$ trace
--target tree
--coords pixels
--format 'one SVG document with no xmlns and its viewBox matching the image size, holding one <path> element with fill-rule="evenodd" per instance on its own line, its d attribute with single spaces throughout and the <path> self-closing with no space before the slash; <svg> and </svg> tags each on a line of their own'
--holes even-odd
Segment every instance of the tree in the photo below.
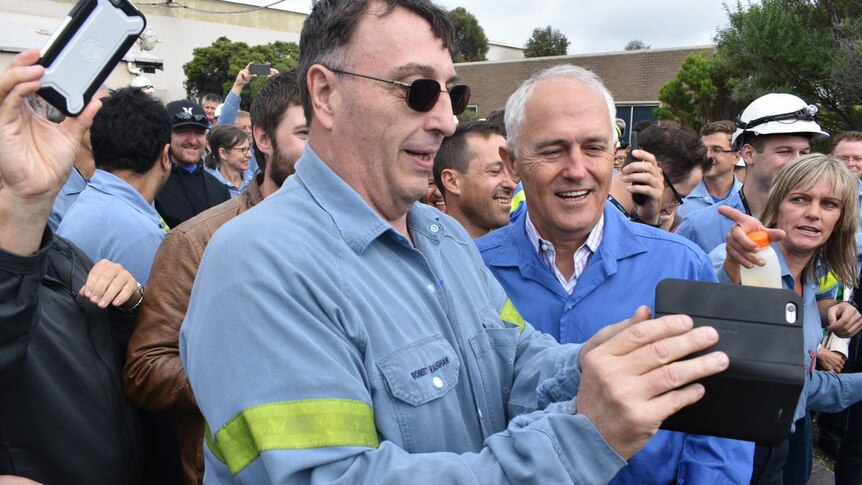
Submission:
<svg viewBox="0 0 862 485">
<path fill-rule="evenodd" d="M 819 108 L 818 119 L 827 131 L 836 132 L 862 127 L 862 2 L 855 0 L 766 0 L 744 4 L 738 0 L 734 8 L 727 8 L 729 24 L 720 30 L 716 37 L 716 52 L 710 61 L 709 77 L 718 94 L 710 102 L 708 89 L 702 90 L 703 74 L 692 79 L 694 66 L 684 64 L 676 78 L 663 87 L 660 98 L 666 105 L 656 111 L 657 115 L 676 119 L 682 124 L 696 125 L 700 121 L 734 117 L 753 99 L 769 92 L 786 92 L 794 94 Z"/>
<path fill-rule="evenodd" d="M 482 61 L 487 60 L 485 56 L 488 50 L 488 40 L 482 28 L 479 24 L 476 18 L 463 7 L 457 7 L 449 12 L 449 17 L 452 24 L 458 53 L 455 62 L 461 62 Z"/>
<path fill-rule="evenodd" d="M 628 42 L 623 50 L 629 51 L 634 50 L 646 50 L 651 48 L 651 46 L 638 39 L 636 39 Z"/>
<path fill-rule="evenodd" d="M 566 55 L 568 47 L 570 43 L 564 34 L 558 30 L 548 26 L 542 29 L 538 28 L 534 29 L 533 33 L 524 46 L 524 56 L 528 58 L 535 57 Z"/>
<path fill-rule="evenodd" d="M 659 97 L 663 105 L 653 111 L 659 119 L 675 120 L 680 126 L 699 132 L 702 126 L 710 121 L 735 118 L 739 112 L 740 105 L 731 98 L 732 82 L 727 79 L 726 72 L 719 59 L 701 54 L 692 54 L 685 59 L 676 77 L 661 87 Z"/>
<path fill-rule="evenodd" d="M 224 96 L 230 89 L 239 71 L 245 67 L 249 62 L 268 63 L 280 71 L 296 68 L 300 50 L 296 44 L 277 41 L 269 44 L 250 46 L 243 42 L 234 42 L 226 37 L 220 37 L 211 46 L 194 49 L 192 59 L 182 67 L 186 76 L 184 84 L 189 99 L 198 99 L 208 93 L 215 93 Z M 247 110 L 253 97 L 259 90 L 263 83 L 262 79 L 255 79 L 243 92 L 241 108 Z"/>
</svg>

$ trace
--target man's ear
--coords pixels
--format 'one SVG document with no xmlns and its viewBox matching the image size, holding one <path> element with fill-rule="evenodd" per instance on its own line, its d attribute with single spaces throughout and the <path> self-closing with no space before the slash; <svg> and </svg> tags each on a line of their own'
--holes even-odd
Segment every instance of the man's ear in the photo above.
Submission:
<svg viewBox="0 0 862 485">
<path fill-rule="evenodd" d="M 162 152 L 160 156 L 159 162 L 164 170 L 169 172 L 171 168 L 171 164 L 170 155 L 172 153 L 171 148 L 169 143 L 163 147 Z"/>
<path fill-rule="evenodd" d="M 517 166 L 513 151 L 512 153 L 507 146 L 501 146 L 499 149 L 499 154 L 504 164 L 506 169 L 516 184 L 520 182 L 521 175 L 518 171 Z"/>
<path fill-rule="evenodd" d="M 316 64 L 311 67 L 306 76 L 308 89 L 313 111 L 314 119 L 325 128 L 332 129 L 333 115 L 337 108 L 340 98 L 338 90 L 336 88 L 336 74 L 323 66 Z"/>
<path fill-rule="evenodd" d="M 746 166 L 753 165 L 754 154 L 756 151 L 754 147 L 750 144 L 744 144 L 740 153 L 746 164 Z"/>
<path fill-rule="evenodd" d="M 271 159 L 274 152 L 271 140 L 262 126 L 258 125 L 252 125 L 252 133 L 254 145 L 269 158 Z"/>
<path fill-rule="evenodd" d="M 453 194 L 459 196 L 461 195 L 460 179 L 459 174 L 455 169 L 443 169 L 440 174 L 441 182 L 444 185 L 446 194 Z"/>
</svg>

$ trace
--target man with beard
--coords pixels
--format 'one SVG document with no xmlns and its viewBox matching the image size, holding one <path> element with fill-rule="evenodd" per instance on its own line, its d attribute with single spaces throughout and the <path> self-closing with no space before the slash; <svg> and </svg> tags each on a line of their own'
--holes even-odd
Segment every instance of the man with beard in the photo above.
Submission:
<svg viewBox="0 0 862 485">
<path fill-rule="evenodd" d="M 255 151 L 263 169 L 239 196 L 194 217 L 172 230 L 166 237 L 156 257 L 150 282 L 136 327 L 129 345 L 128 359 L 124 371 L 125 387 L 130 398 L 142 407 L 158 412 L 171 411 L 177 413 L 183 472 L 187 484 L 202 483 L 204 470 L 203 449 L 204 423 L 179 357 L 178 349 L 179 331 L 186 312 L 194 280 L 205 248 L 215 231 L 225 223 L 253 206 L 276 191 L 293 171 L 294 164 L 302 154 L 308 132 L 294 72 L 284 72 L 270 79 L 255 99 L 251 108 Z"/>
<path fill-rule="evenodd" d="M 508 224 L 512 196 L 516 185 L 500 157 L 499 151 L 507 142 L 499 128 L 485 121 L 459 123 L 454 135 L 445 139 L 435 159 L 433 172 L 436 184 L 445 199 L 446 213 L 460 222 L 474 240 L 494 230 Z"/>
<path fill-rule="evenodd" d="M 202 158 L 206 145 L 206 134 L 209 124 L 203 109 L 196 103 L 186 100 L 178 100 L 168 104 L 166 108 L 172 122 L 172 129 L 169 153 L 172 164 L 170 177 L 155 199 L 155 207 L 167 225 L 172 229 L 186 220 L 206 210 L 230 199 L 230 193 L 226 187 L 204 169 Z"/>
</svg>

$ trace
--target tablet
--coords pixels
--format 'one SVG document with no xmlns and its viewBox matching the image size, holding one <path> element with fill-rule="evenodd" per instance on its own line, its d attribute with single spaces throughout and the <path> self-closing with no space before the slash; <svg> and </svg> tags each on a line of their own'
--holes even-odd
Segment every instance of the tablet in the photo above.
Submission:
<svg viewBox="0 0 862 485">
<path fill-rule="evenodd" d="M 793 292 L 787 290 L 670 279 L 665 279 L 656 287 L 656 317 L 673 314 L 686 314 L 692 317 L 696 326 L 712 326 L 718 331 L 720 339 L 715 346 L 691 357 L 716 350 L 724 351 L 730 358 L 729 369 L 700 381 L 705 386 L 706 394 L 700 401 L 677 412 L 662 424 L 662 429 L 752 441 L 767 444 L 776 444 L 786 438 L 790 431 L 796 406 L 805 383 L 805 370 L 801 298 Z"/>
</svg>

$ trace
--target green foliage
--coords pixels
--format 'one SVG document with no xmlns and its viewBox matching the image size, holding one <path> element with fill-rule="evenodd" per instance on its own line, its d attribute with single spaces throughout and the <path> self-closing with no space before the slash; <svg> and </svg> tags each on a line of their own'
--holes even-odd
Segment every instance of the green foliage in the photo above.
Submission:
<svg viewBox="0 0 862 485">
<path fill-rule="evenodd" d="M 524 46 L 524 54 L 525 58 L 566 55 L 568 47 L 570 43 L 564 34 L 558 30 L 548 26 L 542 29 L 538 28 L 534 29 L 533 33 Z"/>
<path fill-rule="evenodd" d="M 638 39 L 630 41 L 625 46 L 624 50 L 628 51 L 635 50 L 646 50 L 651 48 L 651 46 Z"/>
<path fill-rule="evenodd" d="M 449 12 L 449 17 L 453 27 L 458 54 L 454 62 L 461 62 L 482 61 L 486 60 L 486 55 L 489 48 L 488 44 L 488 40 L 482 28 L 474 16 L 462 7 L 457 7 Z"/>
<path fill-rule="evenodd" d="M 207 93 L 216 93 L 223 97 L 228 93 L 241 69 L 251 62 L 260 63 L 269 63 L 279 71 L 296 68 L 300 50 L 296 44 L 279 41 L 262 45 L 250 46 L 243 42 L 234 42 L 225 37 L 220 37 L 211 46 L 193 49 L 193 58 L 182 67 L 186 76 L 184 86 L 190 99 L 199 99 Z M 261 77 L 251 82 L 242 92 L 241 109 L 248 110 L 252 99 L 262 87 L 265 78 Z"/>
<path fill-rule="evenodd" d="M 685 59 L 676 77 L 663 86 L 658 97 L 664 103 L 653 111 L 659 119 L 675 120 L 681 127 L 686 127 L 698 132 L 706 122 L 723 119 L 734 119 L 738 113 L 739 106 L 731 98 L 731 81 L 727 79 L 725 70 L 718 58 L 699 54 L 692 54 Z"/>
<path fill-rule="evenodd" d="M 766 0 L 744 3 L 738 1 L 727 8 L 728 24 L 716 36 L 717 53 L 709 61 L 709 79 L 718 91 L 710 101 L 706 66 L 685 63 L 675 78 L 663 87 L 660 98 L 665 105 L 655 111 L 659 117 L 674 119 L 693 127 L 707 120 L 733 118 L 753 99 L 769 92 L 789 92 L 820 108 L 819 121 L 830 133 L 862 128 L 862 2 L 855 0 Z"/>
<path fill-rule="evenodd" d="M 820 120 L 829 131 L 839 131 L 862 124 L 858 111 L 859 100 L 858 81 L 855 90 L 848 91 L 848 83 L 840 75 L 855 71 L 858 77 L 860 58 L 858 49 L 854 54 L 854 46 L 862 42 L 862 32 L 859 28 L 862 12 L 857 3 L 840 0 L 822 0 L 816 3 L 799 0 L 764 0 L 763 4 L 754 4 L 745 9 L 738 3 L 735 11 L 729 12 L 730 25 L 720 31 L 716 39 L 720 55 L 725 61 L 733 77 L 739 80 L 734 90 L 734 96 L 749 101 L 767 92 L 790 92 L 821 108 Z"/>
</svg>

